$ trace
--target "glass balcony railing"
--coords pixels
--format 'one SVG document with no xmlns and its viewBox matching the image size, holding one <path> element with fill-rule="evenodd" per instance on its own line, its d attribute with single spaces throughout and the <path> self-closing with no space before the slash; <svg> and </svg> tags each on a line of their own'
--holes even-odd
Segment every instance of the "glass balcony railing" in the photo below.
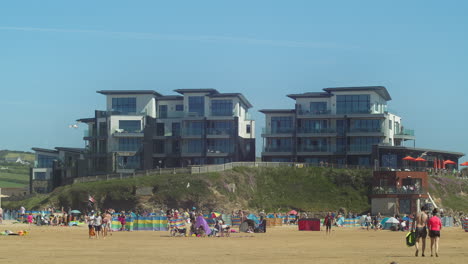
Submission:
<svg viewBox="0 0 468 264">
<path fill-rule="evenodd" d="M 371 152 L 372 150 L 372 145 L 362 144 L 350 144 L 349 147 L 349 151 L 354 152 Z"/>
<path fill-rule="evenodd" d="M 400 135 L 415 136 L 415 131 L 411 129 L 402 129 L 398 132 L 394 134 L 396 135 Z"/>
<path fill-rule="evenodd" d="M 174 111 L 176 112 L 172 112 L 162 113 L 160 112 L 158 116 L 159 119 L 168 119 L 183 118 L 185 115 L 186 114 L 182 111 Z"/>
<path fill-rule="evenodd" d="M 297 150 L 299 152 L 334 152 L 336 148 L 337 147 L 327 145 L 323 146 L 308 146 L 300 145 Z"/>
<path fill-rule="evenodd" d="M 222 129 L 218 128 L 208 128 L 207 131 L 207 135 L 231 135 L 233 133 L 233 129 L 226 128 Z"/>
<path fill-rule="evenodd" d="M 335 128 L 298 128 L 297 131 L 297 133 L 311 133 L 315 134 L 326 133 L 335 133 L 337 132 Z"/>
<path fill-rule="evenodd" d="M 263 152 L 292 152 L 292 146 L 286 146 L 282 147 L 265 147 L 263 148 Z"/>
<path fill-rule="evenodd" d="M 207 149 L 207 153 L 210 154 L 218 154 L 233 153 L 234 151 L 234 146 L 222 147 L 212 146 L 208 146 Z"/>
<path fill-rule="evenodd" d="M 294 129 L 292 128 L 273 128 L 275 129 L 267 128 L 263 128 L 262 130 L 262 134 L 288 134 L 293 133 Z"/>
<path fill-rule="evenodd" d="M 382 128 L 352 128 L 351 127 L 350 132 L 355 133 L 377 133 L 382 132 Z"/>
<path fill-rule="evenodd" d="M 204 135 L 205 131 L 204 129 L 196 128 L 185 128 L 183 129 L 182 130 L 182 135 L 185 136 L 200 136 Z"/>
<path fill-rule="evenodd" d="M 297 110 L 297 114 L 300 115 L 312 116 L 319 115 L 329 115 L 331 114 L 331 110 L 329 109 L 325 110 Z"/>
</svg>

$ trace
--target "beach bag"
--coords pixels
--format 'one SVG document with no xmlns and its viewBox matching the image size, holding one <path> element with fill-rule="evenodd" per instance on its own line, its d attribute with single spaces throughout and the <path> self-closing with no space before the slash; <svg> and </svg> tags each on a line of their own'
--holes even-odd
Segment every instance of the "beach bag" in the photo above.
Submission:
<svg viewBox="0 0 468 264">
<path fill-rule="evenodd" d="M 411 247 L 415 245 L 416 241 L 416 233 L 413 231 L 409 232 L 408 232 L 406 236 L 406 245 L 409 247 Z"/>
<path fill-rule="evenodd" d="M 93 227 L 89 229 L 89 236 L 95 236 L 95 231 L 94 227 Z"/>
</svg>

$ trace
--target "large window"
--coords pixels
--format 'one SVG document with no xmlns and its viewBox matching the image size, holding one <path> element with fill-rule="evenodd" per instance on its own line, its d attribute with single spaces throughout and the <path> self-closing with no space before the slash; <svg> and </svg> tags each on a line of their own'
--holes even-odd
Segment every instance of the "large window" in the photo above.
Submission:
<svg viewBox="0 0 468 264">
<path fill-rule="evenodd" d="M 378 137 L 352 137 L 351 140 L 350 150 L 352 151 L 363 152 L 370 152 L 372 149 L 372 145 L 378 144 L 382 142 L 382 139 Z"/>
<path fill-rule="evenodd" d="M 205 112 L 204 105 L 204 96 L 191 96 L 188 98 L 189 108 L 189 113 L 194 114 L 195 114 L 198 116 L 204 116 L 204 110 Z"/>
<path fill-rule="evenodd" d="M 375 119 L 359 119 L 357 120 L 353 120 L 352 123 L 351 131 L 354 132 L 380 132 L 381 130 L 381 120 Z"/>
<path fill-rule="evenodd" d="M 176 122 L 172 123 L 172 136 L 180 136 L 180 123 Z"/>
<path fill-rule="evenodd" d="M 163 140 L 153 140 L 153 152 L 156 153 L 161 154 L 165 153 L 165 141 Z"/>
<path fill-rule="evenodd" d="M 214 139 L 208 141 L 208 145 L 207 148 L 209 153 L 229 153 L 233 151 L 234 147 L 232 140 L 226 139 Z"/>
<path fill-rule="evenodd" d="M 186 152 L 191 153 L 199 153 L 203 151 L 203 144 L 202 140 L 188 140 L 187 143 L 187 147 Z"/>
<path fill-rule="evenodd" d="M 53 162 L 58 159 L 57 157 L 44 155 L 38 154 L 37 161 L 37 168 L 52 168 L 53 166 Z"/>
<path fill-rule="evenodd" d="M 139 138 L 119 138 L 119 151 L 138 151 L 141 145 L 141 139 Z"/>
<path fill-rule="evenodd" d="M 140 161 L 140 157 L 135 155 L 136 156 L 119 156 L 117 160 L 118 161 L 118 165 L 120 169 L 139 169 L 140 167 L 141 162 Z"/>
<path fill-rule="evenodd" d="M 328 121 L 326 120 L 302 120 L 302 121 L 300 124 L 299 132 L 306 133 L 322 133 L 327 131 L 328 125 Z"/>
<path fill-rule="evenodd" d="M 203 122 L 198 122 L 198 121 L 196 122 L 186 122 L 185 125 L 185 135 L 190 135 L 195 136 L 202 135 L 204 132 L 204 127 Z"/>
<path fill-rule="evenodd" d="M 298 141 L 298 147 L 299 151 L 308 152 L 326 152 L 329 150 L 328 146 L 327 139 L 323 138 L 299 138 Z"/>
<path fill-rule="evenodd" d="M 212 100 L 211 103 L 211 112 L 213 116 L 232 116 L 233 114 L 233 105 L 232 100 Z"/>
<path fill-rule="evenodd" d="M 338 95 L 337 98 L 337 113 L 340 114 L 364 113 L 370 113 L 370 95 Z"/>
<path fill-rule="evenodd" d="M 271 132 L 274 133 L 291 133 L 293 129 L 293 118 L 289 116 L 284 116 L 282 117 L 272 117 L 271 120 Z"/>
<path fill-rule="evenodd" d="M 184 111 L 184 109 L 183 104 L 179 104 L 181 105 L 176 105 L 175 108 L 176 111 Z"/>
<path fill-rule="evenodd" d="M 120 129 L 126 132 L 140 132 L 141 130 L 141 121 L 139 120 L 119 120 L 119 129 Z"/>
<path fill-rule="evenodd" d="M 232 121 L 213 121 L 209 123 L 208 124 L 208 134 L 213 135 L 217 135 L 230 134 L 232 131 L 233 124 Z"/>
<path fill-rule="evenodd" d="M 122 114 L 135 113 L 136 113 L 136 98 L 132 97 L 128 98 L 112 98 L 112 111 L 116 111 Z"/>
<path fill-rule="evenodd" d="M 290 138 L 268 138 L 267 140 L 267 144 L 266 151 L 271 152 L 288 152 L 292 151 L 292 139 Z"/>
<path fill-rule="evenodd" d="M 310 112 L 313 114 L 324 114 L 328 113 L 327 108 L 327 103 L 325 102 L 311 102 L 310 105 Z"/>
<path fill-rule="evenodd" d="M 46 172 L 35 172 L 34 175 L 34 180 L 46 180 Z"/>
</svg>

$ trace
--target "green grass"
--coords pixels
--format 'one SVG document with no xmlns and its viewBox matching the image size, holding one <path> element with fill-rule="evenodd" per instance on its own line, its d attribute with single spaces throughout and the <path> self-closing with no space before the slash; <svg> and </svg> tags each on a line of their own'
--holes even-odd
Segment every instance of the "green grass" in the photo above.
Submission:
<svg viewBox="0 0 468 264">
<path fill-rule="evenodd" d="M 29 175 L 25 174 L 21 174 L 9 173 L 0 172 L 0 181 L 4 181 L 21 184 L 25 185 L 29 184 Z"/>
<path fill-rule="evenodd" d="M 8 181 L 0 180 L 0 188 L 21 188 L 26 186 L 25 184 L 21 184 Z"/>
</svg>

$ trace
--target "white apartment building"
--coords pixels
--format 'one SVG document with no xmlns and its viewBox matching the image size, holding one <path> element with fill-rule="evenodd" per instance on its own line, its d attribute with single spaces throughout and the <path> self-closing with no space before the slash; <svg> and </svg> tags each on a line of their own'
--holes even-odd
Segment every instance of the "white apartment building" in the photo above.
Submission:
<svg viewBox="0 0 468 264">
<path fill-rule="evenodd" d="M 391 98 L 386 88 L 382 86 L 373 86 L 369 87 L 348 87 L 326 88 L 321 92 L 315 92 L 287 95 L 295 101 L 295 109 L 265 109 L 259 111 L 265 114 L 266 123 L 262 134 L 263 142 L 262 161 L 290 161 L 312 163 L 327 163 L 368 166 L 372 164 L 372 149 L 373 145 L 402 146 L 405 140 L 415 140 L 414 131 L 405 129 L 402 124 L 401 117 L 387 111 L 387 103 Z"/>
<path fill-rule="evenodd" d="M 79 119 L 78 121 L 87 123 L 89 127 L 84 138 L 87 143 L 90 170 L 94 173 L 101 173 L 118 172 L 129 173 L 137 170 L 164 167 L 176 167 L 207 164 L 217 164 L 235 161 L 255 161 L 255 121 L 251 119 L 248 111 L 252 106 L 248 100 L 240 93 L 221 93 L 214 89 L 177 89 L 178 95 L 164 96 L 157 92 L 149 90 L 106 90 L 97 92 L 106 96 L 106 111 L 95 111 L 95 116 L 91 118 Z"/>
</svg>

